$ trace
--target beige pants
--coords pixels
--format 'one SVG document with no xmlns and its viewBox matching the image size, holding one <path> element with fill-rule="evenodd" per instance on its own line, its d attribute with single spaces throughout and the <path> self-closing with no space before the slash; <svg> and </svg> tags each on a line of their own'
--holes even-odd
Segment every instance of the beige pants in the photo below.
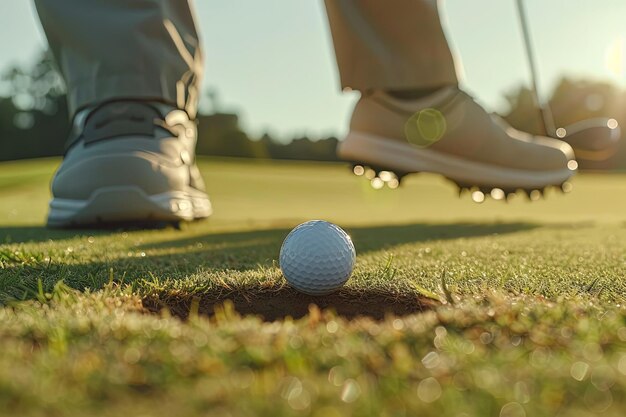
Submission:
<svg viewBox="0 0 626 417">
<path fill-rule="evenodd" d="M 183 0 L 143 0 L 135 5 L 133 0 L 35 0 L 37 10 L 52 50 L 66 82 L 71 114 L 83 107 L 113 99 L 140 98 L 168 101 L 195 116 L 203 67 L 203 59 L 191 5 Z M 440 22 L 435 0 L 325 0 L 341 79 L 342 87 L 360 90 L 432 87 L 457 82 L 452 58 Z"/>
</svg>

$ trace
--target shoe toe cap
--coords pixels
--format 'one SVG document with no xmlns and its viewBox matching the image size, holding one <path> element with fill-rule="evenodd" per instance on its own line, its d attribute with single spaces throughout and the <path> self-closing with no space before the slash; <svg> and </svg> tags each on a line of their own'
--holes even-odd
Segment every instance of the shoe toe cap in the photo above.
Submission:
<svg viewBox="0 0 626 417">
<path fill-rule="evenodd" d="M 534 138 L 533 143 L 540 147 L 536 150 L 536 158 L 541 160 L 545 169 L 550 169 L 554 170 L 567 169 L 574 171 L 577 169 L 577 165 L 573 148 L 566 142 L 556 139 L 540 136 Z"/>
</svg>

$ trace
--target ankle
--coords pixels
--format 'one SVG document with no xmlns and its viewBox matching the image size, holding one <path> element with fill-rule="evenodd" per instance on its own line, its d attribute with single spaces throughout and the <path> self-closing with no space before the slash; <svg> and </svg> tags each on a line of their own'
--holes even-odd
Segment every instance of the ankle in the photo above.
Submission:
<svg viewBox="0 0 626 417">
<path fill-rule="evenodd" d="M 415 88 L 395 89 L 389 89 L 383 90 L 386 94 L 393 98 L 398 100 L 409 101 L 420 99 L 431 95 L 445 88 L 449 87 L 449 85 L 438 85 L 440 86 L 426 87 Z"/>
</svg>

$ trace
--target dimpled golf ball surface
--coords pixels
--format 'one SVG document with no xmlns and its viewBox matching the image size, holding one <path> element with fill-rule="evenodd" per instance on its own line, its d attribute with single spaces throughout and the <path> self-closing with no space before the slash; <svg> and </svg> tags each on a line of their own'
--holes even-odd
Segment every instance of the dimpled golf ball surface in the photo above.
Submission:
<svg viewBox="0 0 626 417">
<path fill-rule="evenodd" d="M 293 229 L 285 239 L 280 250 L 280 266 L 286 279 L 292 287 L 301 292 L 311 295 L 323 295 L 331 293 L 343 286 L 350 276 L 354 267 L 356 255 L 354 246 L 349 236 L 343 229 L 329 222 L 318 220 L 314 220 L 302 224 Z"/>
</svg>

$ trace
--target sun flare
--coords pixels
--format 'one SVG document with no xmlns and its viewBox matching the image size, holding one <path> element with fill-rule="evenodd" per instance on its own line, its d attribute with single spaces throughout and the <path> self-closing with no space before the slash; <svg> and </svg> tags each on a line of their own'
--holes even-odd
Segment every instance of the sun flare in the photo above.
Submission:
<svg viewBox="0 0 626 417">
<path fill-rule="evenodd" d="M 606 49 L 605 60 L 605 65 L 612 75 L 618 78 L 620 82 L 624 82 L 626 79 L 625 65 L 626 49 L 625 51 L 626 46 L 623 35 L 612 41 Z"/>
</svg>

